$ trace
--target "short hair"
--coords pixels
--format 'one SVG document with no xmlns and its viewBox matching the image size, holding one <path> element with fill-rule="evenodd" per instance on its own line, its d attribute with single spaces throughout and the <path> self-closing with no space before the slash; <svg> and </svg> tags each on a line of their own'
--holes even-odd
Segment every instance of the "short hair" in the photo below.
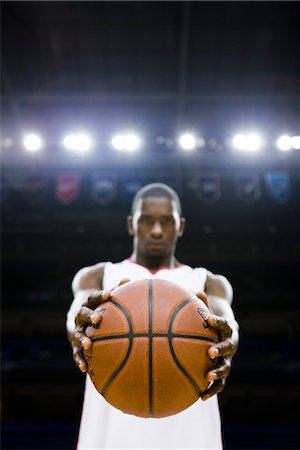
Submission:
<svg viewBox="0 0 300 450">
<path fill-rule="evenodd" d="M 131 210 L 131 214 L 133 215 L 137 207 L 139 200 L 150 197 L 160 197 L 167 198 L 175 202 L 178 210 L 180 217 L 182 213 L 181 202 L 178 195 L 172 188 L 165 184 L 161 183 L 150 183 L 141 188 L 135 195 L 132 202 Z"/>
</svg>

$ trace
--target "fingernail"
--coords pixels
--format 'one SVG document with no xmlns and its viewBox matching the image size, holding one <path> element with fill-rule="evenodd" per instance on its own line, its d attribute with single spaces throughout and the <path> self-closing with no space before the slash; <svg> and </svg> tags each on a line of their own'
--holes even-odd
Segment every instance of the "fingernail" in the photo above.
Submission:
<svg viewBox="0 0 300 450">
<path fill-rule="evenodd" d="M 92 323 L 94 324 L 98 323 L 101 319 L 102 318 L 101 315 L 100 315 L 97 313 L 92 313 L 90 317 Z"/>
<path fill-rule="evenodd" d="M 88 339 L 84 337 L 84 338 L 81 339 L 81 343 L 84 348 L 86 348 L 87 344 L 89 343 Z"/>
<path fill-rule="evenodd" d="M 203 320 L 205 325 L 203 326 L 207 327 L 207 323 L 206 323 L 208 319 L 209 316 L 207 315 L 206 311 L 202 308 L 198 308 L 197 310 L 199 315 L 201 316 Z"/>
<path fill-rule="evenodd" d="M 208 377 L 209 381 L 212 381 L 216 379 L 217 377 L 217 376 L 216 372 L 211 372 L 209 373 L 207 379 Z"/>
<path fill-rule="evenodd" d="M 86 367 L 84 363 L 80 363 L 79 365 L 79 369 L 83 372 L 86 372 Z"/>
<path fill-rule="evenodd" d="M 219 350 L 216 348 L 211 348 L 209 352 L 209 354 L 212 359 L 216 358 L 219 354 Z"/>
</svg>

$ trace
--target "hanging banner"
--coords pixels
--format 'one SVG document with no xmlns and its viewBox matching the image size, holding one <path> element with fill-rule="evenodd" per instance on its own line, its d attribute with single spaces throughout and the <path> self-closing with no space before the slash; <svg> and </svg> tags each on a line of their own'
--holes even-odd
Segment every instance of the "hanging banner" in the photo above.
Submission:
<svg viewBox="0 0 300 450">
<path fill-rule="evenodd" d="M 160 173 L 162 174 L 157 174 L 157 182 L 163 183 L 167 185 L 176 191 L 177 194 L 180 195 L 182 194 L 182 177 L 178 174 L 174 174 L 170 175 L 170 173 Z"/>
<path fill-rule="evenodd" d="M 91 186 L 91 195 L 94 200 L 101 205 L 105 205 L 109 203 L 116 197 L 117 191 L 117 186 L 118 182 L 116 174 L 109 174 L 105 173 L 103 174 L 96 174 L 92 175 Z"/>
<path fill-rule="evenodd" d="M 220 177 L 218 173 L 214 172 L 201 172 L 191 177 L 188 183 L 189 188 L 195 192 L 195 196 L 202 202 L 208 205 L 211 205 L 215 203 L 220 199 L 221 195 L 221 186 Z"/>
<path fill-rule="evenodd" d="M 251 204 L 258 200 L 261 196 L 261 191 L 259 178 L 258 174 L 254 173 L 240 173 L 235 176 L 235 182 L 237 190 L 237 195 L 244 203 Z"/>
<path fill-rule="evenodd" d="M 267 189 L 272 198 L 278 203 L 284 204 L 290 199 L 291 195 L 291 188 L 289 174 L 285 172 L 281 172 L 267 172 L 265 175 L 265 181 Z"/>
<path fill-rule="evenodd" d="M 1 203 L 5 201 L 7 198 L 9 194 L 9 187 L 6 178 L 3 176 L 1 176 L 0 181 L 0 201 Z"/>
<path fill-rule="evenodd" d="M 126 198 L 131 199 L 132 199 L 138 190 L 142 188 L 145 184 L 147 184 L 144 177 L 133 176 L 131 177 L 126 177 L 123 182 L 123 194 L 124 192 Z"/>
<path fill-rule="evenodd" d="M 73 173 L 64 173 L 66 174 L 61 174 L 57 176 L 56 183 L 56 199 L 61 203 L 65 204 L 69 204 L 76 200 L 79 194 L 80 180 L 81 182 L 80 175 Z"/>
<path fill-rule="evenodd" d="M 25 181 L 24 187 L 22 192 L 22 196 L 29 205 L 46 204 L 46 199 L 48 192 L 49 184 L 49 180 L 44 176 L 37 176 L 33 175 L 28 178 Z"/>
<path fill-rule="evenodd" d="M 9 178 L 8 183 L 10 188 L 14 193 L 21 194 L 26 188 L 27 179 L 23 176 L 25 175 L 15 174 Z"/>
</svg>

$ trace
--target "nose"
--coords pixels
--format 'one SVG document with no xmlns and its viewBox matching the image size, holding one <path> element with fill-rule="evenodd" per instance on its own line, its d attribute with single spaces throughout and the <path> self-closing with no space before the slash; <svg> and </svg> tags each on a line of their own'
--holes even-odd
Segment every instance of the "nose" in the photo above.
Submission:
<svg viewBox="0 0 300 450">
<path fill-rule="evenodd" d="M 151 234 L 152 236 L 157 238 L 161 237 L 163 233 L 162 228 L 162 227 L 159 221 L 156 221 L 153 225 L 152 229 L 151 230 Z"/>
</svg>

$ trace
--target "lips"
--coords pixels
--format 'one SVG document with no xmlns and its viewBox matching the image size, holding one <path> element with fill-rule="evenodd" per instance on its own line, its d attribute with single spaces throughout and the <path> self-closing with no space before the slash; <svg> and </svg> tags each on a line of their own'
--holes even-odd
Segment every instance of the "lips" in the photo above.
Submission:
<svg viewBox="0 0 300 450">
<path fill-rule="evenodd" d="M 163 242 L 155 241 L 150 241 L 152 242 L 148 242 L 148 246 L 152 248 L 159 249 L 164 247 L 164 246 Z"/>
</svg>

